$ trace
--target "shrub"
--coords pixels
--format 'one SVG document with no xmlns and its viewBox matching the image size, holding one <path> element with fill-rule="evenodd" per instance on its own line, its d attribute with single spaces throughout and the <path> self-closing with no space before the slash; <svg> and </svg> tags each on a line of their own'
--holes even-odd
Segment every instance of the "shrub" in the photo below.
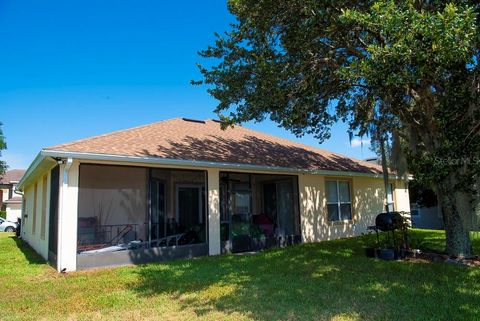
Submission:
<svg viewBox="0 0 480 321">
<path fill-rule="evenodd" d="M 6 211 L 0 211 L 0 218 L 2 218 L 6 219 Z"/>
</svg>

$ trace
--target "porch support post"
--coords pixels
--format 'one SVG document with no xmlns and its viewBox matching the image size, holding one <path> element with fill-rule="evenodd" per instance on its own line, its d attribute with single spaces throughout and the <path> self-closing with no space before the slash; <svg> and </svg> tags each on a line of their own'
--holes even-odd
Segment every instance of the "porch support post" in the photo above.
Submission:
<svg viewBox="0 0 480 321">
<path fill-rule="evenodd" d="M 78 192 L 79 170 L 79 163 L 70 158 L 60 165 L 60 180 L 59 199 L 58 222 L 58 236 L 57 259 L 57 269 L 59 272 L 63 271 L 67 272 L 76 270 L 77 240 L 78 205 Z"/>
<path fill-rule="evenodd" d="M 216 255 L 221 254 L 220 229 L 220 207 L 219 178 L 219 169 L 208 169 L 208 225 L 209 255 Z"/>
</svg>

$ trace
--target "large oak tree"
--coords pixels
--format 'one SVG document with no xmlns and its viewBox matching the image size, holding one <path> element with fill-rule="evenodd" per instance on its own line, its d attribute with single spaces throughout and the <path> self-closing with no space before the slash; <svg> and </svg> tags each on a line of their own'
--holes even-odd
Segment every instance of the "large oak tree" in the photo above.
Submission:
<svg viewBox="0 0 480 321">
<path fill-rule="evenodd" d="M 330 137 L 329 127 L 336 121 L 343 120 L 349 124 L 351 132 L 361 135 L 371 132 L 377 133 L 373 138 L 381 140 L 398 137 L 409 160 L 409 170 L 420 180 L 433 186 L 439 197 L 443 212 L 447 238 L 446 251 L 453 256 L 471 255 L 470 230 L 478 197 L 480 162 L 480 81 L 479 77 L 480 39 L 479 6 L 476 0 L 428 1 L 278 0 L 230 0 L 227 5 L 237 20 L 224 35 L 218 35 L 213 45 L 200 52 L 201 56 L 214 59 L 209 67 L 200 66 L 204 79 L 198 82 L 209 85 L 208 90 L 219 102 L 216 111 L 228 125 L 253 120 L 260 121 L 268 117 L 299 136 L 306 133 L 315 135 L 320 141 Z"/>
<path fill-rule="evenodd" d="M 2 124 L 0 121 L 0 158 L 2 155 L 2 150 L 5 150 L 7 146 L 5 140 L 2 129 Z M 0 177 L 4 174 L 7 168 L 7 166 L 6 162 L 0 159 Z"/>
</svg>

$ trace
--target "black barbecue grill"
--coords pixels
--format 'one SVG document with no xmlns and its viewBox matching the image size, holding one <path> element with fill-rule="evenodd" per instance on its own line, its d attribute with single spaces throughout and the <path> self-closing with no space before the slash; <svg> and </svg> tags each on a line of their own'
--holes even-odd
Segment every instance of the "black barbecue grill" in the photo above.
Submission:
<svg viewBox="0 0 480 321">
<path fill-rule="evenodd" d="M 400 213 L 396 212 L 388 212 L 386 213 L 381 213 L 376 217 L 375 222 L 375 227 L 379 230 L 385 232 L 392 231 L 400 229 L 402 229 L 404 224 L 404 219 L 402 215 Z"/>
<path fill-rule="evenodd" d="M 404 233 L 404 239 L 406 242 L 406 228 L 407 226 L 405 218 L 398 212 L 385 212 L 377 215 L 375 219 L 375 225 L 367 227 L 368 230 L 376 231 L 377 241 L 377 248 L 380 248 L 380 242 L 379 231 L 384 232 L 389 242 L 390 242 L 390 232 L 391 234 L 391 239 L 393 243 L 393 248 L 397 249 L 396 239 L 395 235 L 395 231 L 400 231 Z"/>
</svg>

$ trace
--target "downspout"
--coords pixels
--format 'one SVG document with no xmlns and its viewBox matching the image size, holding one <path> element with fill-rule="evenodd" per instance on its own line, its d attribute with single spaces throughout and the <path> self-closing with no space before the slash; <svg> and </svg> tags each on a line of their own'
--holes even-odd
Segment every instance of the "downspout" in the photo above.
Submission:
<svg viewBox="0 0 480 321">
<path fill-rule="evenodd" d="M 69 158 L 65 161 L 63 161 L 65 165 L 63 173 L 62 189 L 60 207 L 58 221 L 58 236 L 57 243 L 58 241 L 57 250 L 57 270 L 63 273 L 63 270 L 59 263 L 63 262 L 62 261 L 62 257 L 63 253 L 62 254 L 63 234 L 63 218 L 64 214 L 65 202 L 67 194 L 67 190 L 69 182 L 69 172 L 71 167 L 73 163 L 73 158 Z"/>
<path fill-rule="evenodd" d="M 20 191 L 18 191 L 16 187 L 13 190 L 14 193 L 21 196 L 22 200 L 21 205 L 21 214 L 20 218 L 17 218 L 17 222 L 18 226 L 20 229 L 19 235 L 19 239 L 20 238 L 22 237 L 24 221 L 25 207 L 24 200 L 24 193 Z"/>
</svg>

